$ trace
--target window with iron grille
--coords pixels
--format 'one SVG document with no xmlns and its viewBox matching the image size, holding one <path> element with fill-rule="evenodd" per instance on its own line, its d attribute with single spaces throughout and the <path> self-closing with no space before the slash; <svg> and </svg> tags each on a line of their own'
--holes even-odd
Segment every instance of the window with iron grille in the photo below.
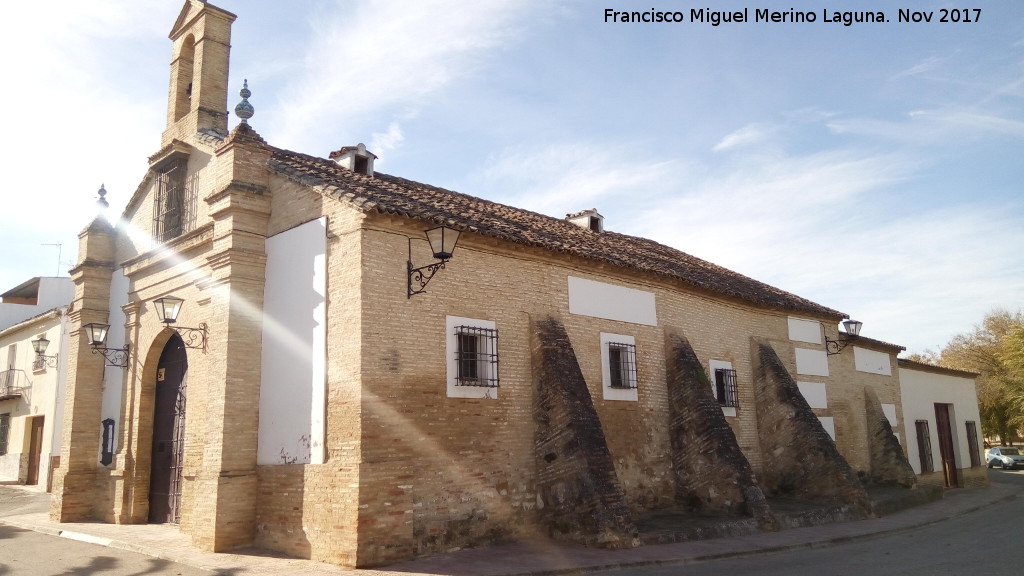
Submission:
<svg viewBox="0 0 1024 576">
<path fill-rule="evenodd" d="M 495 388 L 499 386 L 498 368 L 497 329 L 466 325 L 460 325 L 455 328 L 456 344 L 456 385 Z"/>
<path fill-rule="evenodd" d="M 738 407 L 738 401 L 737 378 L 736 370 L 732 369 L 719 368 L 714 370 L 716 399 L 721 406 L 730 407 Z"/>
<path fill-rule="evenodd" d="M 618 401 L 639 402 L 639 388 L 638 359 L 635 337 L 631 335 L 607 333 L 601 332 L 599 337 L 600 347 L 602 400 Z"/>
<path fill-rule="evenodd" d="M 926 473 L 934 471 L 931 444 L 929 424 L 928 420 L 916 420 L 915 425 L 916 430 L 921 472 Z"/>
<path fill-rule="evenodd" d="M 981 467 L 981 458 L 978 441 L 978 435 L 976 423 L 973 421 L 967 421 L 966 426 L 967 438 L 969 446 L 969 454 L 971 463 L 971 467 Z"/>
<path fill-rule="evenodd" d="M 636 360 L 636 350 L 634 344 L 621 342 L 608 342 L 608 349 L 609 387 L 620 389 L 637 389 Z"/>
<path fill-rule="evenodd" d="M 162 242 L 175 238 L 194 228 L 195 210 L 195 178 L 187 178 L 187 157 L 178 157 L 164 165 L 157 174 L 157 182 L 153 213 L 153 236 L 155 240 Z"/>
<path fill-rule="evenodd" d="M 8 440 L 10 424 L 10 413 L 0 414 L 0 455 L 6 455 L 8 448 Z"/>
</svg>

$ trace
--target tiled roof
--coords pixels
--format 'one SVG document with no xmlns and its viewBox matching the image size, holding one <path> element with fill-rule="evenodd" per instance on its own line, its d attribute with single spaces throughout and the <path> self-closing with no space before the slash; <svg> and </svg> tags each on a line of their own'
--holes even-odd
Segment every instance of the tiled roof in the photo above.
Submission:
<svg viewBox="0 0 1024 576">
<path fill-rule="evenodd" d="M 286 150 L 274 149 L 270 164 L 271 169 L 293 180 L 363 210 L 405 216 L 501 239 L 506 241 L 573 255 L 593 261 L 666 277 L 692 288 L 743 301 L 768 309 L 799 312 L 832 318 L 845 318 L 845 314 L 760 282 L 648 239 L 611 232 L 597 233 L 560 219 L 377 172 L 372 176 L 355 173 L 339 166 L 332 161 Z"/>
<path fill-rule="evenodd" d="M 954 376 L 958 376 L 966 378 L 977 378 L 980 374 L 972 372 L 950 368 L 935 365 L 902 358 L 898 358 L 897 361 L 900 368 L 924 371 Z"/>
<path fill-rule="evenodd" d="M 907 349 L 904 346 L 870 338 L 862 336 L 851 336 L 845 332 L 839 331 L 838 336 L 842 341 L 847 341 L 852 344 L 867 347 L 880 348 L 889 350 L 898 353 Z"/>
</svg>

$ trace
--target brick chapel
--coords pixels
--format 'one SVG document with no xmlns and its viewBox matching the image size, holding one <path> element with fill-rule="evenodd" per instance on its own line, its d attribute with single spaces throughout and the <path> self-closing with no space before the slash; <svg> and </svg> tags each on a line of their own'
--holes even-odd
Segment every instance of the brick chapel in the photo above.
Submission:
<svg viewBox="0 0 1024 576">
<path fill-rule="evenodd" d="M 763 529 L 777 529 L 771 507 L 774 496 L 834 501 L 867 515 L 864 486 L 873 482 L 912 486 L 916 481 L 900 443 L 904 431 L 896 355 L 903 348 L 837 329 L 847 315 L 644 238 L 618 234 L 596 209 L 553 217 L 374 171 L 375 156 L 360 143 L 318 156 L 277 148 L 258 135 L 246 85 L 235 111 L 240 120 L 229 130 L 229 46 L 234 15 L 200 0 L 187 0 L 171 31 L 172 53 L 166 129 L 131 200 L 116 224 L 99 217 L 82 231 L 71 318 L 72 342 L 60 468 L 56 472 L 51 513 L 54 520 L 176 524 L 198 546 L 214 552 L 252 544 L 294 555 L 349 566 L 373 566 L 469 546 L 540 536 L 610 548 L 639 546 L 637 519 L 663 509 L 748 517 Z"/>
</svg>

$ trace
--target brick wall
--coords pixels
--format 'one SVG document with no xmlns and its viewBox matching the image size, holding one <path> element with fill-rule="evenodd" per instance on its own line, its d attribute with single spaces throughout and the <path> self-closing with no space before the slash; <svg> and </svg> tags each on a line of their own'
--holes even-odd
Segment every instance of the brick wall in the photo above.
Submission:
<svg viewBox="0 0 1024 576">
<path fill-rule="evenodd" d="M 740 407 L 736 416 L 726 418 L 744 455 L 757 471 L 761 463 L 749 339 L 754 333 L 782 341 L 787 335 L 787 316 L 684 291 L 660 281 L 520 246 L 512 246 L 469 233 L 463 235 L 452 261 L 429 283 L 426 293 L 406 298 L 406 261 L 411 237 L 414 266 L 431 262 L 422 233 L 427 224 L 396 217 L 369 215 L 362 236 L 362 462 L 405 461 L 414 462 L 413 530 L 417 554 L 491 542 L 497 536 L 524 534 L 535 529 L 530 523 L 537 500 L 531 407 L 534 401 L 533 379 L 538 367 L 530 355 L 531 317 L 556 316 L 563 324 L 600 421 L 617 477 L 633 514 L 674 505 L 676 498 L 669 430 L 668 389 L 666 383 L 666 330 L 686 333 L 702 366 L 715 359 L 731 362 L 738 373 Z M 446 397 L 445 317 L 449 315 L 495 321 L 499 332 L 501 386 L 493 398 L 469 399 Z M 649 326 L 569 314 L 567 280 L 569 275 L 655 292 L 660 325 Z M 603 400 L 599 333 L 629 334 L 635 338 L 638 360 L 638 402 Z M 361 485 L 360 497 L 390 488 Z M 384 532 L 366 531 L 368 540 L 386 537 Z"/>
</svg>

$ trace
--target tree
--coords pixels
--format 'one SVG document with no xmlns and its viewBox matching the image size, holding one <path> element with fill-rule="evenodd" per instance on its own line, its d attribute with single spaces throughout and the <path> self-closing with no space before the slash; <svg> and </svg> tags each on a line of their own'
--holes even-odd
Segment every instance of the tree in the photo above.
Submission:
<svg viewBox="0 0 1024 576">
<path fill-rule="evenodd" d="M 997 355 L 999 360 L 1005 368 L 1006 380 L 1011 383 L 1009 394 L 1016 417 L 1012 421 L 1019 429 L 1024 427 L 1024 324 L 1019 323 L 1008 331 L 1003 340 L 1001 349 Z"/>
<path fill-rule="evenodd" d="M 1011 313 L 1004 310 L 996 310 L 986 315 L 981 324 L 974 327 L 972 332 L 956 336 L 944 347 L 939 356 L 939 364 L 946 367 L 978 373 L 977 384 L 978 399 L 983 431 L 986 437 L 999 436 L 1002 443 L 1016 436 L 1016 431 L 1024 425 L 1024 316 L 1021 312 Z"/>
</svg>

